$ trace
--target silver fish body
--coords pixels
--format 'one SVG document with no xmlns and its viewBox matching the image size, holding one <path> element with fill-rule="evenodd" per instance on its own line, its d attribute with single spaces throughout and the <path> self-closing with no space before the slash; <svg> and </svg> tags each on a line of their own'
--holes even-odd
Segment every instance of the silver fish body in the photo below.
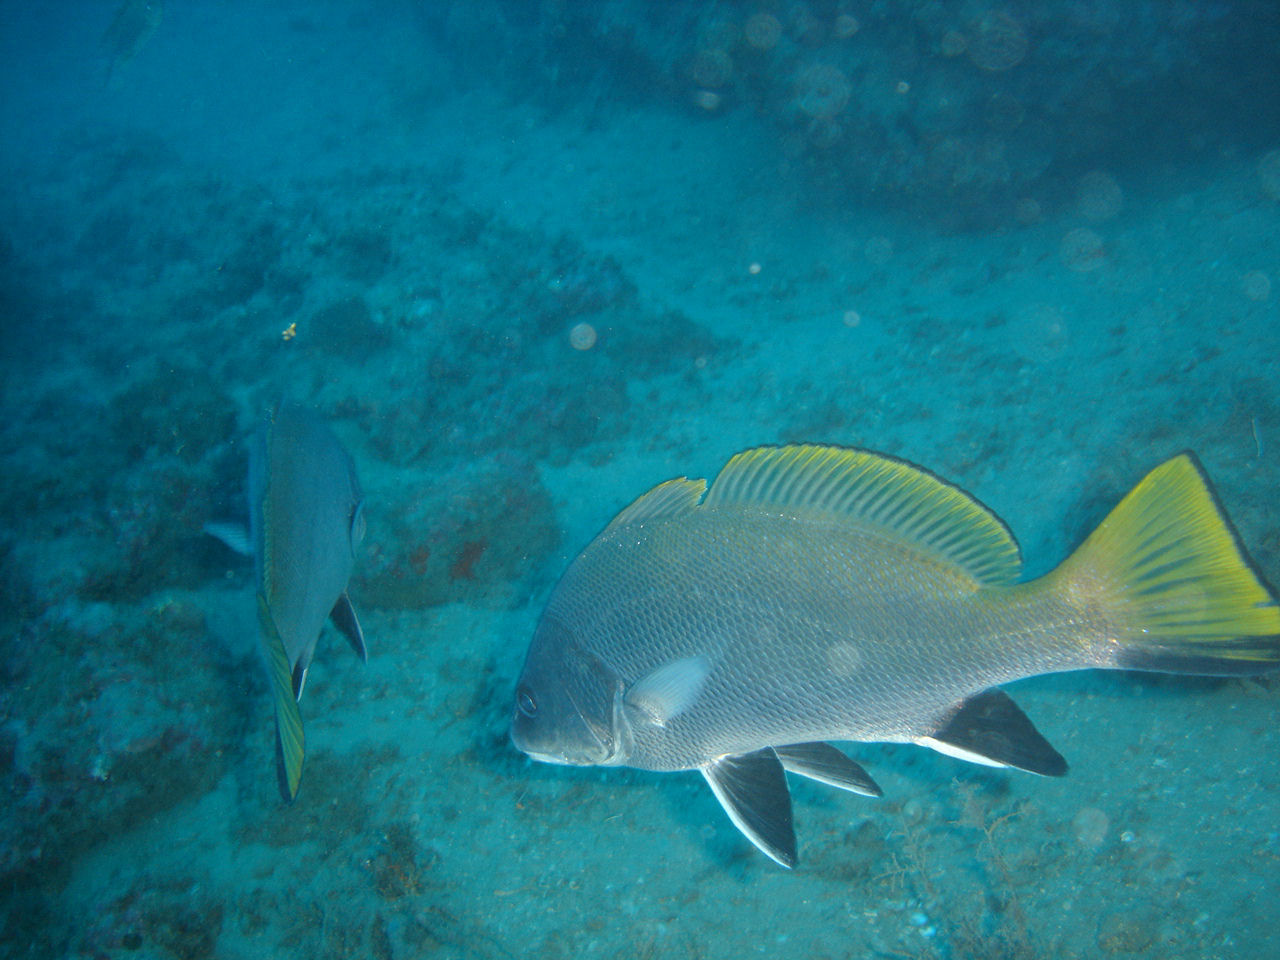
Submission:
<svg viewBox="0 0 1280 960">
<path fill-rule="evenodd" d="M 864 771 L 825 741 L 913 741 L 966 759 L 1060 776 L 1067 765 L 997 685 L 1019 678 L 1092 666 L 1206 672 L 1258 672 L 1280 656 L 1276 605 L 1233 544 L 1191 459 L 1180 457 L 1141 502 L 1051 576 L 1020 584 L 1018 549 L 1000 521 L 965 494 L 910 465 L 863 451 L 797 445 L 748 451 L 730 461 L 713 485 L 682 479 L 660 485 L 626 510 L 574 561 L 552 594 L 531 644 L 513 709 L 512 736 L 517 746 L 538 760 L 702 772 L 735 823 L 765 852 L 787 866 L 796 859 L 783 769 L 867 795 L 880 792 Z M 1151 561 L 1133 576 L 1164 591 L 1152 610 L 1125 597 L 1130 527 L 1148 521 L 1143 510 L 1172 491 L 1207 511 L 1201 545 L 1207 578 L 1225 557 L 1233 564 L 1230 584 L 1197 584 L 1186 616 L 1171 615 L 1180 588 Z M 1218 606 L 1222 627 L 1202 625 L 1205 602 Z M 1230 646 L 1241 636 L 1263 637 L 1250 646 Z M 1161 644 L 1148 632 L 1162 627 Z"/>
</svg>

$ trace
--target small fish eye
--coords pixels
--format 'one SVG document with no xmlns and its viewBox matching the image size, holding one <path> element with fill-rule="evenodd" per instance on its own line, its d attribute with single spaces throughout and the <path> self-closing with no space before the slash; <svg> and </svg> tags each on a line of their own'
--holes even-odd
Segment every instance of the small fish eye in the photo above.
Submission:
<svg viewBox="0 0 1280 960">
<path fill-rule="evenodd" d="M 537 705 L 531 691 L 526 687 L 521 687 L 517 692 L 516 702 L 518 711 L 525 716 L 529 718 L 535 718 L 537 711 Z"/>
</svg>

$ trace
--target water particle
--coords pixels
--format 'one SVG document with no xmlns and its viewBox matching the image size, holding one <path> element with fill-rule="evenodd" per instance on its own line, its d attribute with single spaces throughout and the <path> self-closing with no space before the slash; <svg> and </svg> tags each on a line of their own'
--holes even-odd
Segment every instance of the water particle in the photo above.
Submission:
<svg viewBox="0 0 1280 960">
<path fill-rule="evenodd" d="M 1271 291 L 1271 282 L 1269 277 L 1265 272 L 1254 270 L 1243 275 L 1241 283 L 1242 291 L 1247 299 L 1257 302 L 1263 302 L 1269 299 Z"/>
<path fill-rule="evenodd" d="M 968 42 L 967 51 L 972 62 L 981 69 L 992 72 L 1000 72 L 1011 69 L 1022 61 L 1028 51 L 1029 43 L 1024 27 L 1015 18 L 1005 12 L 990 12 L 981 18 L 974 28 L 972 37 Z"/>
<path fill-rule="evenodd" d="M 855 16 L 845 13 L 837 14 L 833 29 L 834 36 L 838 39 L 846 39 L 856 34 L 860 28 L 860 23 Z"/>
<path fill-rule="evenodd" d="M 1115 179 L 1103 171 L 1092 171 L 1082 176 L 1077 187 L 1076 206 L 1079 213 L 1086 220 L 1097 223 L 1113 218 L 1119 211 L 1123 203 L 1123 192 Z"/>
<path fill-rule="evenodd" d="M 802 69 L 796 79 L 796 103 L 801 111 L 814 119 L 829 120 L 837 116 L 845 109 L 852 93 L 852 85 L 845 73 L 833 64 L 815 63 Z"/>
<path fill-rule="evenodd" d="M 846 642 L 837 642 L 828 649 L 826 655 L 828 667 L 832 673 L 838 676 L 847 677 L 856 673 L 862 665 L 863 657 L 856 645 Z"/>
<path fill-rule="evenodd" d="M 1097 850 L 1103 845 L 1110 827 L 1110 821 L 1106 813 L 1099 809 L 1090 807 L 1079 810 L 1071 822 L 1072 833 L 1077 842 L 1083 847 L 1089 850 Z"/>
<path fill-rule="evenodd" d="M 1102 266 L 1105 260 L 1105 248 L 1101 236 L 1094 231 L 1087 228 L 1076 228 L 1069 231 L 1060 242 L 1059 256 L 1064 265 L 1077 272 L 1089 272 Z"/>
<path fill-rule="evenodd" d="M 780 39 L 782 30 L 781 25 L 777 18 L 767 13 L 758 13 L 749 17 L 744 26 L 744 36 L 749 45 L 760 50 L 768 50 L 775 46 Z"/>
<path fill-rule="evenodd" d="M 689 72 L 698 87 L 712 89 L 721 87 L 728 83 L 733 75 L 734 69 L 732 59 L 724 49 L 701 49 L 695 56 Z"/>
<path fill-rule="evenodd" d="M 1258 166 L 1258 171 L 1264 193 L 1274 200 L 1280 200 L 1280 150 L 1272 150 L 1263 156 Z"/>
<path fill-rule="evenodd" d="M 883 236 L 877 236 L 869 239 L 864 248 L 864 253 L 870 263 L 876 266 L 884 266 L 891 260 L 894 254 L 894 245 L 892 240 Z"/>
<path fill-rule="evenodd" d="M 584 351 L 592 349 L 597 341 L 597 332 L 591 324 L 585 323 L 579 323 L 572 328 L 569 333 L 570 344 L 575 350 Z"/>
<path fill-rule="evenodd" d="M 955 30 L 947 30 L 941 38 L 939 45 L 939 51 L 944 57 L 953 58 L 964 54 L 968 46 L 967 40 L 963 34 Z"/>
<path fill-rule="evenodd" d="M 1016 221 L 1023 226 L 1034 224 L 1042 218 L 1042 207 L 1038 200 L 1031 198 L 1021 198 L 1015 203 L 1014 216 Z"/>
<path fill-rule="evenodd" d="M 703 89 L 696 92 L 694 96 L 694 101 L 695 105 L 706 111 L 711 112 L 717 110 L 723 101 L 721 95 L 711 90 L 707 90 Z"/>
</svg>

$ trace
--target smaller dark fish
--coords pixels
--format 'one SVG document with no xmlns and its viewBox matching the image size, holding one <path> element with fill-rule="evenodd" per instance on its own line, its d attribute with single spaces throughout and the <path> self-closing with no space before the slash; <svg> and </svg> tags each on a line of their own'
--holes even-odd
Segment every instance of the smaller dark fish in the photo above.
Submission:
<svg viewBox="0 0 1280 960">
<path fill-rule="evenodd" d="M 351 457 L 318 415 L 301 406 L 285 402 L 260 426 L 250 449 L 248 491 L 251 545 L 255 561 L 259 621 L 266 650 L 276 712 L 278 774 L 282 794 L 287 801 L 296 796 L 304 757 L 304 737 L 298 705 L 321 630 L 327 618 L 344 634 L 363 661 L 368 659 L 363 634 L 346 592 L 356 550 L 365 532 L 362 494 Z"/>
<path fill-rule="evenodd" d="M 108 83 L 117 69 L 126 65 L 140 52 L 157 30 L 163 19 L 163 3 L 159 0 L 123 0 L 102 39 L 102 46 L 111 59 L 108 65 L 107 78 Z"/>
</svg>

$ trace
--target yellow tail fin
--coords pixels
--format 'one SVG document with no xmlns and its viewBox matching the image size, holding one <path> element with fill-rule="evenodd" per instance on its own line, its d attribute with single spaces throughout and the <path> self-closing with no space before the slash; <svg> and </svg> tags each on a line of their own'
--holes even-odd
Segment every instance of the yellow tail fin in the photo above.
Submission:
<svg viewBox="0 0 1280 960">
<path fill-rule="evenodd" d="M 304 734 L 287 655 L 265 597 L 258 592 L 258 609 L 261 632 L 267 655 L 269 671 L 272 683 L 277 735 L 277 775 L 282 797 L 290 802 L 296 796 L 300 780 L 305 749 Z"/>
<path fill-rule="evenodd" d="M 1074 554 L 1052 576 L 1072 602 L 1102 613 L 1109 631 L 1104 650 L 1095 652 L 1100 666 L 1192 674 L 1250 674 L 1280 667 L 1280 610 L 1274 596 L 1253 569 L 1192 454 L 1180 454 L 1153 470 L 1130 492 Z"/>
</svg>

